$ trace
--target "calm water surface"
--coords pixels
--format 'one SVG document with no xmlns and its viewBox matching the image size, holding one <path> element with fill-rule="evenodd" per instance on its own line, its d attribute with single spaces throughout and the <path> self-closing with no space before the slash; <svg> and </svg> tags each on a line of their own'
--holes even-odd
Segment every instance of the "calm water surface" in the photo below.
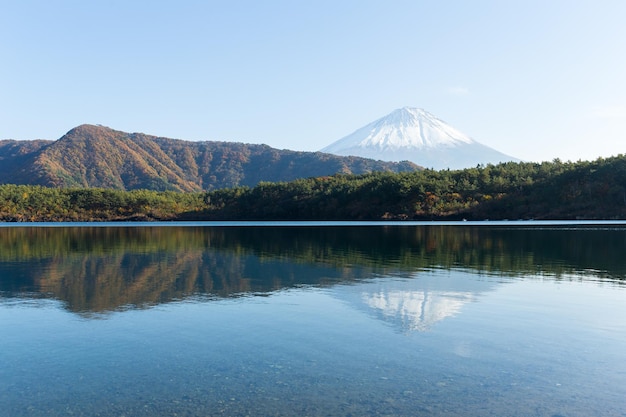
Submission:
<svg viewBox="0 0 626 417">
<path fill-rule="evenodd" d="M 242 225 L 232 224 L 145 225 L 0 227 L 0 416 L 550 416 L 626 416 L 626 227 L 619 224 L 524 224 L 483 226 L 424 224 L 365 225 Z"/>
</svg>

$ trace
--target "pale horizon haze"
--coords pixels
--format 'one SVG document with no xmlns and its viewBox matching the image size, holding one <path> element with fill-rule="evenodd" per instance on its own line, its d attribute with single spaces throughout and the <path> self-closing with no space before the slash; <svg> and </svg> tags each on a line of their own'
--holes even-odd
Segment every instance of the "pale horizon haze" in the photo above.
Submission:
<svg viewBox="0 0 626 417">
<path fill-rule="evenodd" d="M 396 109 L 404 106 L 423 108 L 479 142 L 525 161 L 588 160 L 626 153 L 626 0 L 436 1 L 202 1 L 8 1 L 0 0 L 0 139 L 58 139 L 70 129 L 83 123 L 100 124 L 119 130 L 189 140 L 215 140 L 265 144 L 282 149 L 316 151 Z"/>
</svg>

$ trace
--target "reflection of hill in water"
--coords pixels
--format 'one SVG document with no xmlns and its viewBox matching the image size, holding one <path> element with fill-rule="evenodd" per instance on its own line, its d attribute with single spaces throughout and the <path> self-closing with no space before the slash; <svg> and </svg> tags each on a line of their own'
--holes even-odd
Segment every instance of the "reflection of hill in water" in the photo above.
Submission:
<svg viewBox="0 0 626 417">
<path fill-rule="evenodd" d="M 479 280 L 465 272 L 457 271 L 435 271 L 416 274 L 410 278 L 404 279 L 397 279 L 392 277 L 376 279 L 353 286 L 349 285 L 334 288 L 333 295 L 338 298 L 343 300 L 355 308 L 391 324 L 398 329 L 404 331 L 425 331 L 441 320 L 458 314 L 464 305 L 477 300 L 480 294 L 493 290 L 500 284 L 493 280 Z"/>
<path fill-rule="evenodd" d="M 99 312 L 121 308 L 138 307 L 168 302 L 199 294 L 215 297 L 234 297 L 245 294 L 262 294 L 290 287 L 305 285 L 322 285 L 326 283 L 352 279 L 369 275 L 358 268 L 342 271 L 322 265 L 292 264 L 284 260 L 264 260 L 249 254 L 238 254 L 209 249 L 205 251 L 195 251 L 168 253 L 158 252 L 150 254 L 117 254 L 94 256 L 76 254 L 65 258 L 40 262 L 36 269 L 31 263 L 14 263 L 6 274 L 0 270 L 0 274 L 6 275 L 18 273 L 21 278 L 19 283 L 13 283 L 13 292 L 47 295 L 66 301 L 68 309 L 78 312 Z"/>
<path fill-rule="evenodd" d="M 320 286 L 384 275 L 414 276 L 417 272 L 434 268 L 447 269 L 463 268 L 481 273 L 502 275 L 543 274 L 559 279 L 573 276 L 583 279 L 585 270 L 594 279 L 624 279 L 625 266 L 620 260 L 626 250 L 625 232 L 621 230 L 523 230 L 519 229 L 433 226 L 421 227 L 400 226 L 396 227 L 240 227 L 217 228 L 193 227 L 0 228 L 0 291 L 4 297 L 25 295 L 63 299 L 71 311 L 101 312 L 129 306 L 139 306 L 167 302 L 198 293 L 212 297 L 228 297 L 249 293 L 267 293 L 283 288 L 306 285 Z M 423 294 L 387 291 L 383 294 L 372 293 L 367 302 L 382 314 L 405 315 L 407 320 L 418 314 L 432 314 L 411 306 L 452 304 L 447 309 L 454 310 L 454 305 L 468 300 L 462 296 L 433 298 L 434 291 Z"/>
</svg>

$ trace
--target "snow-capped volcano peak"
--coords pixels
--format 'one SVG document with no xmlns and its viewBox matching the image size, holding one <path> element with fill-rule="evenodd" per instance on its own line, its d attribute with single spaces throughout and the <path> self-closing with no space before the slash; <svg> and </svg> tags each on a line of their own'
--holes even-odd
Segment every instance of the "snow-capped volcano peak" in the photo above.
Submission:
<svg viewBox="0 0 626 417">
<path fill-rule="evenodd" d="M 423 166 L 438 168 L 461 168 L 473 166 L 480 163 L 494 163 L 516 159 L 498 152 L 479 143 L 425 110 L 419 108 L 403 107 L 365 126 L 324 148 L 320 151 L 341 155 L 351 155 L 391 161 L 409 160 Z"/>
<path fill-rule="evenodd" d="M 472 139 L 455 129 L 425 110 L 417 108 L 403 107 L 365 126 L 322 150 L 327 153 L 350 147 L 376 148 L 380 151 L 391 150 L 400 150 L 404 148 L 427 148 L 443 146 L 452 146 L 473 143 Z"/>
</svg>

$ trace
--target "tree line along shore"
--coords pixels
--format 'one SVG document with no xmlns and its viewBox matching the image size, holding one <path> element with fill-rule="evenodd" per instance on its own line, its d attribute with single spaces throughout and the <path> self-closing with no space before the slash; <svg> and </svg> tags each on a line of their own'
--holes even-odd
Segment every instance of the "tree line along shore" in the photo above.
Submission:
<svg viewBox="0 0 626 417">
<path fill-rule="evenodd" d="M 557 159 L 543 163 L 511 162 L 459 170 L 427 170 L 397 173 L 379 172 L 357 175 L 338 175 L 302 179 L 286 182 L 261 182 L 253 187 L 244 186 L 204 192 L 157 191 L 142 189 L 128 191 L 99 188 L 55 188 L 32 185 L 0 184 L 0 221 L 7 222 L 223 220 L 415 220 L 552 219 L 626 219 L 626 155 L 589 161 L 563 162 Z"/>
</svg>

